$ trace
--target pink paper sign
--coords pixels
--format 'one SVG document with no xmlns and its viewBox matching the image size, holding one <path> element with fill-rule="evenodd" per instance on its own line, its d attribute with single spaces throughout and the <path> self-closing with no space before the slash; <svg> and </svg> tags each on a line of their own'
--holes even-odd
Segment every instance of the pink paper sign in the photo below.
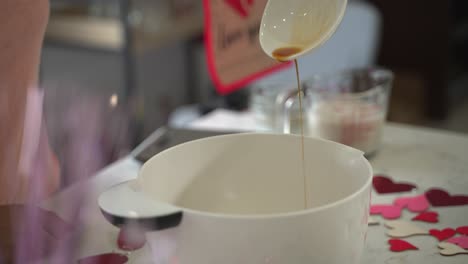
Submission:
<svg viewBox="0 0 468 264">
<path fill-rule="evenodd" d="M 267 0 L 203 0 L 205 15 L 205 44 L 209 71 L 217 90 L 221 94 L 226 94 L 232 92 L 245 86 L 252 81 L 274 71 L 290 65 L 290 63 L 280 63 L 272 59 L 263 52 L 260 45 L 258 36 L 262 16 Z"/>
</svg>

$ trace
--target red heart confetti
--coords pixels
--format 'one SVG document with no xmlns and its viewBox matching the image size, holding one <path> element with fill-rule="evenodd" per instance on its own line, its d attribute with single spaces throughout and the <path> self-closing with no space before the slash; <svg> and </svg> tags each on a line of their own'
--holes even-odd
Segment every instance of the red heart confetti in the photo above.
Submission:
<svg viewBox="0 0 468 264">
<path fill-rule="evenodd" d="M 428 209 L 430 206 L 429 202 L 425 195 L 423 194 L 424 195 L 420 195 L 412 197 L 405 197 L 397 198 L 394 202 L 394 204 L 400 207 L 405 208 L 406 208 L 412 212 L 422 212 Z"/>
<path fill-rule="evenodd" d="M 468 205 L 468 196 L 462 195 L 451 195 L 447 192 L 445 190 L 439 189 L 432 189 L 428 191 L 427 191 L 425 195 L 431 204 L 436 207 L 445 206 L 451 206 Z"/>
<path fill-rule="evenodd" d="M 429 212 L 424 212 L 411 219 L 414 221 L 419 221 L 431 223 L 438 223 L 438 214 L 437 212 L 427 211 Z"/>
<path fill-rule="evenodd" d="M 390 250 L 394 252 L 400 252 L 410 250 L 418 250 L 418 248 L 408 242 L 405 241 L 400 239 L 391 239 L 387 242 L 391 245 Z"/>
<path fill-rule="evenodd" d="M 371 205 L 370 209 L 370 213 L 371 215 L 375 215 L 379 214 L 383 216 L 385 218 L 390 220 L 392 219 L 396 219 L 401 217 L 401 214 L 402 208 L 394 205 Z"/>
<path fill-rule="evenodd" d="M 115 253 L 107 253 L 109 254 L 104 254 L 92 256 L 84 258 L 78 260 L 78 264 L 122 264 L 127 263 L 128 259 L 128 257 L 124 255 Z"/>
<path fill-rule="evenodd" d="M 468 236 L 468 226 L 461 226 L 463 227 L 458 227 L 456 230 L 456 232 L 463 235 Z"/>
<path fill-rule="evenodd" d="M 412 184 L 406 183 L 396 183 L 392 181 L 389 177 L 382 175 L 377 175 L 373 177 L 373 186 L 376 191 L 380 194 L 394 193 L 411 191 L 412 189 L 416 188 L 416 186 Z"/>
<path fill-rule="evenodd" d="M 464 249 L 468 249 L 468 236 L 458 236 L 460 237 L 455 237 L 447 240 L 446 242 L 451 243 L 457 245 L 462 248 Z"/>
<path fill-rule="evenodd" d="M 145 234 L 141 229 L 137 228 L 122 228 L 119 233 L 118 236 L 117 244 L 120 249 L 127 251 L 132 251 L 137 250 L 143 247 L 146 242 L 146 239 Z"/>
<path fill-rule="evenodd" d="M 435 229 L 431 229 L 429 232 L 429 234 L 436 238 L 440 241 L 443 241 L 448 239 L 452 237 L 456 234 L 456 231 L 454 229 L 450 228 L 448 228 L 441 230 Z"/>
</svg>

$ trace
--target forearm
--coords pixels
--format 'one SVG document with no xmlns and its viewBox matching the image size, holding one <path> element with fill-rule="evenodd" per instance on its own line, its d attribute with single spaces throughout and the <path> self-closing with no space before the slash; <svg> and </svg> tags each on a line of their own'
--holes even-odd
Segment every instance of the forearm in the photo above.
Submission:
<svg viewBox="0 0 468 264">
<path fill-rule="evenodd" d="M 0 128 L 0 201 L 12 196 L 10 192 L 15 189 L 18 177 L 16 177 L 22 140 L 27 93 L 28 89 L 34 89 L 37 85 L 38 73 L 40 58 L 40 53 L 45 30 L 48 20 L 49 8 L 47 0 L 0 0 L 0 119 L 1 123 Z"/>
</svg>

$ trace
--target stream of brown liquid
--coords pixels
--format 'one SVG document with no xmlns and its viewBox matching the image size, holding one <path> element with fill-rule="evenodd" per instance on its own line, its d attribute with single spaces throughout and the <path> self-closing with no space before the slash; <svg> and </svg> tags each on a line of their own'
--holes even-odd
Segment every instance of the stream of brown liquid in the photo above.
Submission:
<svg viewBox="0 0 468 264">
<path fill-rule="evenodd" d="M 294 62 L 295 64 L 296 74 L 298 93 L 300 109 L 300 118 L 301 140 L 301 145 L 302 171 L 304 191 L 304 208 L 307 209 L 308 207 L 308 196 L 307 179 L 305 171 L 305 166 L 304 143 L 304 121 L 303 116 L 302 89 L 300 80 L 299 69 L 297 59 L 295 59 Z M 281 62 L 285 62 L 290 60 L 289 58 L 294 55 L 301 52 L 303 49 L 296 47 L 285 47 L 274 50 L 272 54 L 275 59 Z"/>
</svg>

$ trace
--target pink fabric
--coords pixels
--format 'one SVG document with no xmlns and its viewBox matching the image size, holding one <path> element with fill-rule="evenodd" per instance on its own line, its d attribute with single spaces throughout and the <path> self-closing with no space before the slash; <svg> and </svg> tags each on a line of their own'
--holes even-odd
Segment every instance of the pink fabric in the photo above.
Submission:
<svg viewBox="0 0 468 264">
<path fill-rule="evenodd" d="M 23 175 L 29 175 L 31 171 L 34 160 L 38 150 L 41 133 L 42 116 L 43 96 L 43 91 L 38 89 L 30 89 L 27 96 L 24 126 L 21 150 L 21 153 L 18 172 Z"/>
<path fill-rule="evenodd" d="M 17 179 L 11 189 L 11 194 L 8 201 L 0 201 L 8 203 L 38 202 L 45 198 L 58 188 L 59 182 L 58 163 L 50 150 L 46 129 L 43 123 L 43 91 L 39 89 L 29 89 L 26 103 L 25 120 L 22 142 L 20 160 L 19 159 Z"/>
</svg>

